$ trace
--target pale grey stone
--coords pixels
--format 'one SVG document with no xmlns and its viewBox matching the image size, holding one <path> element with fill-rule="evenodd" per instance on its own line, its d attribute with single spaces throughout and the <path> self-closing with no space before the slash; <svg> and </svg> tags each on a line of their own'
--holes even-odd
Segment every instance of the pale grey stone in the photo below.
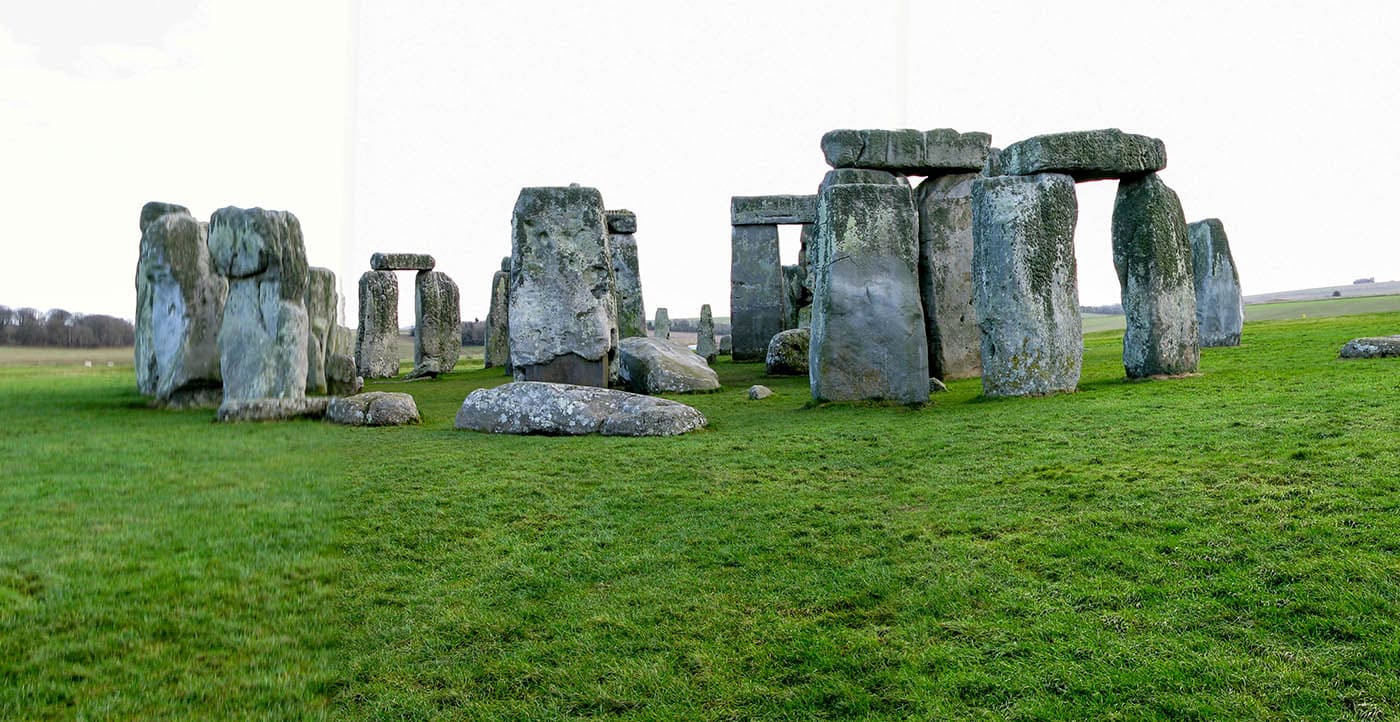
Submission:
<svg viewBox="0 0 1400 722">
<path fill-rule="evenodd" d="M 624 209 L 618 210 L 605 210 L 605 216 L 609 234 L 628 235 L 635 234 L 637 230 L 637 220 L 634 212 Z"/>
<path fill-rule="evenodd" d="M 809 224 L 815 221 L 816 195 L 770 195 L 766 196 L 731 196 L 731 225 L 756 225 Z"/>
<path fill-rule="evenodd" d="M 419 271 L 431 271 L 435 266 L 435 258 L 428 254 L 402 253 L 374 253 L 371 257 L 371 269 L 378 271 L 410 270 Z"/>
<path fill-rule="evenodd" d="M 493 273 L 490 304 L 486 321 L 487 327 L 484 355 L 484 364 L 485 368 L 504 367 L 509 371 L 510 362 L 509 347 L 509 297 L 510 277 L 509 258 L 503 261 L 503 269 Z"/>
<path fill-rule="evenodd" d="M 308 271 L 308 284 L 304 300 L 308 317 L 307 377 L 306 386 L 307 393 L 326 394 L 328 389 L 328 380 L 326 374 L 326 362 L 331 351 L 332 337 L 337 318 L 335 274 L 332 270 L 320 267 L 310 267 Z"/>
<path fill-rule="evenodd" d="M 637 241 L 631 233 L 613 233 L 609 238 L 609 247 L 615 280 L 618 335 L 622 338 L 646 335 L 646 319 L 639 273 Z"/>
<path fill-rule="evenodd" d="M 1400 335 L 1393 336 L 1356 338 L 1349 341 L 1344 345 L 1340 353 L 1340 357 L 1346 359 L 1400 357 Z"/>
<path fill-rule="evenodd" d="M 616 436 L 667 436 L 681 434 L 703 428 L 707 423 L 703 414 L 691 407 L 674 401 L 616 390 L 576 385 L 534 382 L 513 382 L 491 389 L 477 389 L 466 398 L 455 419 L 455 428 L 495 433 L 558 435 L 598 434 Z"/>
<path fill-rule="evenodd" d="M 433 271 L 421 271 L 416 274 L 415 283 L 416 318 L 414 340 L 415 372 L 421 374 L 440 374 L 452 371 L 461 353 L 460 292 L 454 281 L 444 273 Z"/>
<path fill-rule="evenodd" d="M 630 392 L 647 394 L 703 392 L 719 390 L 720 383 L 716 374 L 701 356 L 682 345 L 657 338 L 631 337 L 619 341 L 618 380 L 621 386 Z"/>
<path fill-rule="evenodd" d="M 368 379 L 391 378 L 398 375 L 400 361 L 398 347 L 399 332 L 397 315 L 398 305 L 398 281 L 393 271 L 372 271 L 364 272 L 359 281 L 359 322 L 357 334 L 355 355 L 360 376 Z"/>
<path fill-rule="evenodd" d="M 920 289 L 923 304 L 930 374 L 941 379 L 971 378 L 980 375 L 980 336 L 973 299 L 972 264 L 973 246 L 971 188 L 978 175 L 969 173 L 940 176 L 926 179 L 916 189 L 916 200 L 919 212 L 920 263 L 919 267 Z"/>
<path fill-rule="evenodd" d="M 754 361 L 763 359 L 769 339 L 783 328 L 784 309 L 782 268 L 780 259 L 778 230 L 776 225 L 732 225 L 731 264 L 731 334 L 733 338 L 733 361 Z"/>
<path fill-rule="evenodd" d="M 706 362 L 711 364 L 716 361 L 718 348 L 715 336 L 715 330 L 711 306 L 703 303 L 697 328 L 697 340 L 695 353 L 705 359 Z"/>
<path fill-rule="evenodd" d="M 1189 224 L 1188 231 L 1191 247 L 1194 284 L 1200 345 L 1204 347 L 1239 346 L 1244 317 L 1243 300 L 1238 274 L 1223 225 L 1219 219 L 1212 218 Z"/>
<path fill-rule="evenodd" d="M 663 307 L 658 307 L 655 312 L 655 318 L 653 326 L 653 337 L 658 339 L 669 340 L 670 336 L 670 322 L 667 308 Z"/>
<path fill-rule="evenodd" d="M 341 353 L 333 353 L 327 356 L 325 371 L 328 393 L 335 396 L 344 396 L 359 393 L 363 386 L 363 377 L 359 376 L 353 356 Z"/>
<path fill-rule="evenodd" d="M 217 411 L 216 420 L 220 422 L 279 421 L 298 419 L 322 419 L 331 400 L 329 397 L 292 398 L 225 399 Z"/>
<path fill-rule="evenodd" d="M 732 336 L 728 334 L 719 337 L 718 344 L 718 353 L 724 355 L 732 355 Z"/>
<path fill-rule="evenodd" d="M 1165 145 L 1161 140 L 1142 135 L 1128 134 L 1116 129 L 1088 130 L 1036 136 L 1007 146 L 997 157 L 1002 173 L 1010 175 L 1029 175 L 1041 173 L 1067 174 L 1079 181 L 1129 177 L 1163 169 L 1166 165 Z"/>
<path fill-rule="evenodd" d="M 823 136 L 821 144 L 827 163 L 834 168 L 857 168 L 893 171 L 901 174 L 927 176 L 953 172 L 979 171 L 985 163 L 990 143 L 990 135 L 976 132 L 962 133 L 945 128 L 925 131 L 907 129 L 891 130 L 832 130 Z"/>
<path fill-rule="evenodd" d="M 809 355 L 811 336 L 810 329 L 789 329 L 775 335 L 770 341 L 765 360 L 765 373 L 772 376 L 785 375 L 807 375 L 809 368 Z"/>
<path fill-rule="evenodd" d="M 331 400 L 325 411 L 325 419 L 330 422 L 349 426 L 395 426 L 421 423 L 421 418 L 415 400 L 410 394 L 391 392 L 368 392 L 349 396 L 337 397 Z"/>
<path fill-rule="evenodd" d="M 1177 195 L 1154 173 L 1120 180 L 1113 213 L 1112 234 L 1114 261 L 1122 289 L 1122 302 L 1126 318 L 1123 361 L 1128 378 L 1195 373 L 1199 366 L 1199 345 L 1191 251 L 1184 215 Z"/>
<path fill-rule="evenodd" d="M 1038 395 L 1074 391 L 1079 380 L 1083 348 L 1074 251 L 1074 230 L 1077 219 L 1077 202 L 1073 179 L 1067 175 L 1045 174 L 1033 176 L 1001 176 L 976 180 L 972 189 L 974 248 L 973 268 L 974 300 L 981 333 L 982 392 L 989 397 Z"/>
<path fill-rule="evenodd" d="M 747 395 L 750 400 L 761 400 L 772 396 L 774 393 L 770 388 L 762 385 L 754 385 L 748 388 Z"/>
</svg>

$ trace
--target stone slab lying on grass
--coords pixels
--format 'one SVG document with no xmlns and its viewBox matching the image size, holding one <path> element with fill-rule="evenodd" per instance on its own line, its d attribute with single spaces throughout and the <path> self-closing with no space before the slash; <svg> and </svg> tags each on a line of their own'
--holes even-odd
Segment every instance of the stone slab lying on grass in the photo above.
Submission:
<svg viewBox="0 0 1400 722">
<path fill-rule="evenodd" d="M 345 397 L 338 397 L 330 400 L 325 412 L 326 420 L 334 423 L 353 426 L 395 426 L 422 422 L 414 399 L 410 394 L 394 392 L 375 392 L 363 393 Z"/>
<path fill-rule="evenodd" d="M 371 257 L 371 269 L 378 271 L 408 270 L 429 271 L 435 268 L 435 258 L 428 254 L 398 253 L 374 253 Z"/>
<path fill-rule="evenodd" d="M 668 436 L 682 434 L 704 427 L 708 422 L 698 410 L 678 402 L 616 390 L 595 387 L 537 382 L 511 382 L 495 388 L 474 390 L 464 401 L 455 418 L 455 428 L 493 433 L 555 435 L 582 435 L 596 433 L 607 436 Z"/>
<path fill-rule="evenodd" d="M 632 392 L 644 394 L 702 392 L 718 390 L 720 386 L 718 376 L 702 356 L 679 344 L 655 338 L 643 337 L 629 337 L 622 340 L 619 345 L 618 377 L 623 387 Z"/>
<path fill-rule="evenodd" d="M 221 422 L 266 421 L 280 421 L 300 418 L 319 419 L 325 416 L 327 407 L 332 399 L 325 397 L 312 398 L 285 398 L 225 399 L 218 409 L 217 420 Z"/>
<path fill-rule="evenodd" d="M 1341 350 L 1340 357 L 1345 359 L 1366 358 L 1400 357 L 1400 335 L 1380 337 L 1366 337 L 1353 339 L 1347 342 Z"/>
</svg>

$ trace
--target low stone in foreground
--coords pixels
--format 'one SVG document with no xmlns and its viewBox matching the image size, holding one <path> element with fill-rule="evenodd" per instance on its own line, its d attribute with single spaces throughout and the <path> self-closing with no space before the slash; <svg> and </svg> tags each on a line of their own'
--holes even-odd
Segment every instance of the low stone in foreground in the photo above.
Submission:
<svg viewBox="0 0 1400 722">
<path fill-rule="evenodd" d="M 721 384 L 716 373 L 700 355 L 679 344 L 655 338 L 643 337 L 630 337 L 622 340 L 619 345 L 618 378 L 628 391 L 641 394 L 704 392 L 718 390 Z"/>
<path fill-rule="evenodd" d="M 421 419 L 415 400 L 410 394 L 394 392 L 376 392 L 363 393 L 345 397 L 338 397 L 330 400 L 325 412 L 325 419 L 333 423 L 354 426 L 393 426 L 420 423 Z"/>
<path fill-rule="evenodd" d="M 1340 357 L 1345 359 L 1370 358 L 1400 357 L 1400 335 L 1380 337 L 1366 337 L 1349 340 L 1342 348 Z"/>
<path fill-rule="evenodd" d="M 301 418 L 312 419 L 320 419 L 325 416 L 328 405 L 332 399 L 325 397 L 301 398 L 283 398 L 225 399 L 217 410 L 217 422 L 267 421 L 281 421 Z"/>
<path fill-rule="evenodd" d="M 455 418 L 455 428 L 493 433 L 555 435 L 582 435 L 596 433 L 607 436 L 668 436 L 686 433 L 704 427 L 708 422 L 698 410 L 678 402 L 616 390 L 584 386 L 523 381 L 508 383 L 498 387 L 473 391 L 464 401 Z"/>
</svg>

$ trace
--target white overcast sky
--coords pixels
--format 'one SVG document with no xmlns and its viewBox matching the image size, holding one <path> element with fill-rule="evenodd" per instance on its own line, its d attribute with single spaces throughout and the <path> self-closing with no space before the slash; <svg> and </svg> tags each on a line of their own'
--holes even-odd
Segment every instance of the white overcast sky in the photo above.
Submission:
<svg viewBox="0 0 1400 722">
<path fill-rule="evenodd" d="M 430 252 L 462 288 L 463 319 L 485 316 L 491 274 L 509 251 L 511 211 L 520 186 L 579 183 L 600 188 L 608 207 L 634 210 L 647 314 L 667 305 L 673 317 L 695 316 L 703 302 L 725 316 L 729 300 L 729 196 L 813 192 L 825 170 L 818 139 L 834 127 L 941 127 L 990 132 L 997 147 L 1040 133 L 1109 127 L 1161 137 L 1168 148 L 1167 182 L 1180 193 L 1189 221 L 1215 215 L 1226 223 L 1246 294 L 1349 282 L 1359 276 L 1400 279 L 1400 242 L 1392 216 L 1400 186 L 1400 144 L 1394 141 L 1400 97 L 1400 2 L 870 2 L 671 2 L 171 0 L 17 0 L 0 4 L 0 304 L 133 316 L 139 208 L 147 199 L 183 203 L 202 219 L 224 204 L 292 210 L 302 221 L 310 262 L 336 270 L 353 319 L 356 280 L 376 250 Z M 1114 183 L 1081 184 L 1078 250 L 1081 303 L 1112 303 L 1119 299 L 1108 234 Z M 412 323 L 412 277 L 401 274 L 401 324 Z M 785 262 L 796 256 L 796 233 L 784 237 Z"/>
</svg>

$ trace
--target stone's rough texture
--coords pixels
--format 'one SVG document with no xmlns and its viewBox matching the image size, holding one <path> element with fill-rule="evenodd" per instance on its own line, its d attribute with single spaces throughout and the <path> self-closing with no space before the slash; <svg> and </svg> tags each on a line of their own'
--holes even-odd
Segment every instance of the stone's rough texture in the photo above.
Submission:
<svg viewBox="0 0 1400 722">
<path fill-rule="evenodd" d="M 307 370 L 306 389 L 308 393 L 327 394 L 328 384 L 326 373 L 326 362 L 331 350 L 332 335 L 337 319 L 335 276 L 331 270 L 319 267 L 311 267 L 308 271 L 308 284 L 304 300 L 308 318 Z"/>
<path fill-rule="evenodd" d="M 169 204 L 149 203 L 142 209 L 142 232 L 136 276 L 135 371 L 139 390 L 167 406 L 215 406 L 221 398 L 220 356 L 217 341 L 228 290 L 228 280 L 214 273 L 206 242 L 206 228 L 180 207 Z M 177 209 L 152 217 L 156 209 Z"/>
<path fill-rule="evenodd" d="M 338 323 L 332 328 L 330 353 L 344 355 L 354 359 L 356 339 L 356 330 Z M 337 311 L 337 318 L 341 315 L 342 311 Z"/>
<path fill-rule="evenodd" d="M 606 387 L 615 358 L 618 335 L 614 277 L 601 193 L 592 188 L 574 186 L 522 188 L 513 212 L 513 244 L 509 298 L 510 358 L 516 380 L 570 381 Z"/>
<path fill-rule="evenodd" d="M 359 392 L 363 386 L 363 379 L 359 374 L 352 356 L 339 353 L 333 353 L 327 356 L 325 367 L 325 373 L 327 385 L 327 393 L 337 396 L 351 395 Z"/>
<path fill-rule="evenodd" d="M 435 267 L 435 259 L 430 254 L 396 253 L 374 253 L 371 257 L 371 270 L 384 271 L 405 270 L 428 271 Z"/>
<path fill-rule="evenodd" d="M 773 395 L 774 393 L 770 388 L 762 385 L 754 385 L 748 388 L 747 395 L 750 400 L 759 400 L 767 398 Z"/>
<path fill-rule="evenodd" d="M 946 392 L 948 387 L 939 379 L 935 377 L 930 377 L 929 382 L 929 388 L 930 394 Z"/>
<path fill-rule="evenodd" d="M 1069 175 L 1078 181 L 1128 177 L 1160 170 L 1166 166 L 1166 153 L 1163 141 L 1146 136 L 1124 133 L 1116 128 L 1036 136 L 1013 144 L 1001 151 L 998 160 L 1002 173 L 1010 175 L 1029 175 L 1041 173 L 1060 173 Z"/>
<path fill-rule="evenodd" d="M 605 210 L 605 217 L 609 234 L 630 235 L 637 232 L 637 221 L 635 213 L 629 210 L 623 209 L 619 210 Z"/>
<path fill-rule="evenodd" d="M 765 360 L 765 373 L 769 375 L 807 375 L 809 368 L 809 355 L 811 335 L 810 329 L 789 329 L 775 335 L 770 341 Z"/>
<path fill-rule="evenodd" d="M 299 219 L 289 212 L 227 207 L 214 211 L 209 226 L 208 245 L 215 268 L 231 280 L 218 339 L 225 401 L 275 398 L 296 399 L 305 396 L 309 324 L 305 301 L 309 276 Z"/>
<path fill-rule="evenodd" d="M 509 343 L 509 294 L 510 280 L 509 259 L 503 264 L 504 269 L 493 273 L 490 304 L 486 321 L 487 326 L 484 356 L 485 368 L 510 366 Z"/>
<path fill-rule="evenodd" d="M 455 428 L 495 433 L 558 435 L 598 434 L 615 436 L 667 436 L 681 434 L 703 428 L 708 422 L 698 410 L 678 402 L 616 390 L 565 384 L 529 382 L 512 382 L 490 389 L 477 389 L 466 398 L 455 419 Z"/>
<path fill-rule="evenodd" d="M 193 217 L 188 208 L 181 205 L 161 202 L 148 202 L 142 206 L 139 222 L 139 230 L 144 234 L 148 226 L 157 219 L 171 213 Z"/>
<path fill-rule="evenodd" d="M 655 319 L 653 326 L 653 337 L 659 339 L 668 340 L 670 337 L 670 322 L 667 308 L 663 307 L 657 307 Z"/>
<path fill-rule="evenodd" d="M 1217 219 L 1207 219 L 1188 225 L 1188 236 L 1190 240 L 1200 345 L 1204 347 L 1239 346 L 1244 316 L 1242 293 L 1237 272 L 1222 223 Z"/>
<path fill-rule="evenodd" d="M 721 354 L 728 355 L 732 354 L 732 336 L 727 334 L 720 336 L 718 343 L 718 352 Z"/>
<path fill-rule="evenodd" d="M 800 308 L 799 310 L 798 317 L 798 328 L 805 329 L 811 329 L 811 305 Z"/>
<path fill-rule="evenodd" d="M 639 273 L 637 242 L 632 234 L 613 233 L 609 238 L 609 247 L 615 280 L 618 334 L 620 338 L 646 335 L 646 319 Z"/>
<path fill-rule="evenodd" d="M 1371 358 L 1400 357 L 1400 335 L 1393 336 L 1356 338 L 1349 341 L 1344 345 L 1340 353 L 1340 357 L 1346 359 Z"/>
<path fill-rule="evenodd" d="M 974 247 L 973 269 L 974 299 L 981 335 L 982 392 L 989 397 L 1036 395 L 1073 391 L 1079 381 L 1083 349 L 1074 246 L 1077 204 L 1073 178 L 1058 173 L 1032 176 L 1002 176 L 974 181 L 972 192 Z"/>
<path fill-rule="evenodd" d="M 771 195 L 769 196 L 731 196 L 731 225 L 741 225 L 809 224 L 815 221 L 816 195 Z"/>
<path fill-rule="evenodd" d="M 733 360 L 738 361 L 754 361 L 763 359 L 769 339 L 783 329 L 784 312 L 782 266 L 780 261 L 778 228 L 774 225 L 732 226 L 731 283 L 731 325 L 733 341 Z"/>
<path fill-rule="evenodd" d="M 799 328 L 799 316 L 802 309 L 811 305 L 812 297 L 807 268 L 801 265 L 786 265 L 782 267 L 784 290 L 784 315 L 783 326 L 784 330 Z"/>
<path fill-rule="evenodd" d="M 631 392 L 644 394 L 702 392 L 720 389 L 718 377 L 702 357 L 679 344 L 654 338 L 632 337 L 620 341 L 618 365 L 618 379 L 621 386 Z"/>
<path fill-rule="evenodd" d="M 331 399 L 327 397 L 307 398 L 293 398 L 226 399 L 219 407 L 217 413 L 217 421 L 224 422 L 263 421 L 279 421 L 303 418 L 310 419 L 320 419 L 324 416 Z"/>
<path fill-rule="evenodd" d="M 989 149 L 987 160 L 982 169 L 981 174 L 986 177 L 992 177 L 1004 174 L 1002 168 L 1000 157 L 1002 152 L 1001 149 L 993 147 Z"/>
<path fill-rule="evenodd" d="M 868 184 L 909 186 L 908 178 L 887 171 L 857 168 L 838 168 L 827 172 L 819 186 L 819 192 L 833 185 Z"/>
<path fill-rule="evenodd" d="M 953 129 L 915 130 L 843 130 L 831 130 L 822 137 L 821 144 L 827 163 L 834 168 L 855 168 L 885 170 L 912 175 L 937 175 L 949 172 L 979 171 L 984 165 L 990 144 L 990 135 L 983 133 L 959 133 Z"/>
<path fill-rule="evenodd" d="M 1113 213 L 1112 234 L 1114 260 L 1122 290 L 1122 303 L 1126 319 L 1123 359 L 1128 378 L 1193 373 L 1199 366 L 1199 345 L 1191 249 L 1183 212 L 1177 195 L 1155 173 L 1120 181 Z"/>
<path fill-rule="evenodd" d="M 716 339 L 712 311 L 709 304 L 702 304 L 697 330 L 697 338 L 695 353 L 705 359 L 707 363 L 714 363 L 718 354 L 718 347 Z"/>
<path fill-rule="evenodd" d="M 880 399 L 910 403 L 927 402 L 927 349 L 918 284 L 917 218 L 911 190 L 905 185 L 834 185 L 822 192 L 819 200 L 809 361 L 811 393 L 814 399 L 836 401 Z"/>
<path fill-rule="evenodd" d="M 916 200 L 919 213 L 919 278 L 929 356 L 929 373 L 940 379 L 968 378 L 980 375 L 980 336 L 973 299 L 972 264 L 973 246 L 971 188 L 978 174 L 956 174 L 927 179 L 917 187 Z"/>
<path fill-rule="evenodd" d="M 359 283 L 359 322 L 357 333 L 355 355 L 360 375 L 365 378 L 391 378 L 398 375 L 399 364 L 398 341 L 399 334 L 397 314 L 398 304 L 398 284 L 396 276 L 390 271 L 367 271 L 361 277 Z"/>
<path fill-rule="evenodd" d="M 325 410 L 325 420 L 338 424 L 354 426 L 395 426 L 420 423 L 420 415 L 414 399 L 410 394 L 389 392 L 369 392 L 349 396 L 333 398 Z"/>
<path fill-rule="evenodd" d="M 435 374 L 448 373 L 455 367 L 462 348 L 459 289 L 453 280 L 444 273 L 433 271 L 424 271 L 416 274 L 415 285 L 416 319 L 414 338 L 415 372 Z"/>
</svg>

